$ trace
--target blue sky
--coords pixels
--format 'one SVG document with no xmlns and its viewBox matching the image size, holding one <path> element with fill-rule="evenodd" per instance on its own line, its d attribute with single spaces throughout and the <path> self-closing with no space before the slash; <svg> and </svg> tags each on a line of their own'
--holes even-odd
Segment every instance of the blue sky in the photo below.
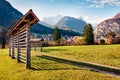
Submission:
<svg viewBox="0 0 120 80">
<path fill-rule="evenodd" d="M 35 13 L 40 19 L 41 20 L 45 17 L 57 16 L 58 15 L 66 16 L 70 16 L 78 18 L 83 18 L 86 22 L 91 23 L 94 25 L 95 25 L 104 20 L 105 19 L 114 17 L 119 11 L 120 13 L 120 0 L 6 0 L 9 1 L 11 3 L 13 7 L 14 7 L 24 14 L 30 9 L 34 9 L 33 10 Z"/>
</svg>

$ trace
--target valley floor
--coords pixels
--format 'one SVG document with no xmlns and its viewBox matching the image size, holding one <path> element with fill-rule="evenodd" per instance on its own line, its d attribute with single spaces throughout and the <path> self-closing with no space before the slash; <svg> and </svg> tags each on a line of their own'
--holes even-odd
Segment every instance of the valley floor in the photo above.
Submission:
<svg viewBox="0 0 120 80">
<path fill-rule="evenodd" d="M 15 59 L 11 59 L 8 55 L 8 49 L 0 49 L 0 80 L 120 80 L 120 78 L 119 78 L 109 75 L 97 72 L 96 72 L 86 69 L 72 65 L 71 65 L 53 60 L 47 59 L 41 56 L 44 55 L 48 55 L 60 58 L 64 58 L 70 60 L 74 60 L 92 62 L 107 65 L 111 66 L 120 67 L 120 55 L 119 48 L 120 50 L 120 45 L 95 45 L 93 46 L 71 46 L 53 47 L 47 47 L 43 48 L 43 52 L 40 52 L 38 47 L 37 51 L 32 50 L 31 55 L 32 55 L 31 59 L 32 63 L 32 69 L 27 69 L 25 68 L 25 64 L 21 63 L 17 63 L 17 60 Z"/>
<path fill-rule="evenodd" d="M 120 45 L 90 45 L 88 46 L 70 46 L 54 47 L 47 47 L 43 48 L 43 52 L 40 54 L 50 55 L 62 58 L 73 60 L 82 61 L 95 63 L 100 64 L 111 66 L 118 67 L 120 68 Z M 38 50 L 39 52 L 39 49 Z"/>
</svg>

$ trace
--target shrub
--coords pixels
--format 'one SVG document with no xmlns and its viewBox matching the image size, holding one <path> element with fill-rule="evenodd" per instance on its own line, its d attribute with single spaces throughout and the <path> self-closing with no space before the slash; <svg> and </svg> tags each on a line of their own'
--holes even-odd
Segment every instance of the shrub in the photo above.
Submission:
<svg viewBox="0 0 120 80">
<path fill-rule="evenodd" d="M 105 44 L 105 40 L 103 39 L 101 39 L 100 42 L 100 44 L 103 44 L 101 45 Z"/>
<path fill-rule="evenodd" d="M 77 37 L 79 36 L 75 37 L 74 42 L 75 45 L 82 45 L 87 44 L 85 42 L 85 38 L 83 37 Z"/>
</svg>

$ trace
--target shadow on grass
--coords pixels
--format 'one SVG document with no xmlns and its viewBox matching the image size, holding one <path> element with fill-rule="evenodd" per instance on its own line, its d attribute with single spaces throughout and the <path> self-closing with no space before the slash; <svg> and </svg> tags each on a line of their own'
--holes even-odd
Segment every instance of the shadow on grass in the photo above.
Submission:
<svg viewBox="0 0 120 80">
<path fill-rule="evenodd" d="M 52 58 L 48 56 L 43 55 L 41 56 L 36 56 L 37 58 L 37 61 L 40 61 L 38 59 L 43 59 L 43 61 L 46 60 L 50 60 L 47 62 L 48 61 L 44 62 L 37 62 L 33 61 L 31 64 L 31 69 L 36 70 L 83 70 L 83 68 L 76 67 L 74 66 L 67 65 L 67 63 L 63 62 L 60 61 Z M 49 63 L 49 61 L 50 61 L 50 62 Z"/>
<path fill-rule="evenodd" d="M 76 68 L 56 68 L 58 67 L 54 68 L 45 68 L 39 65 L 33 64 L 32 65 L 31 69 L 34 70 L 39 70 L 37 71 L 41 70 L 45 71 L 46 70 L 82 70 L 84 69 Z"/>
<path fill-rule="evenodd" d="M 47 52 L 48 53 L 56 51 L 67 51 L 67 49 L 43 49 L 43 52 Z"/>
<path fill-rule="evenodd" d="M 36 56 L 38 57 L 50 60 L 55 61 L 61 63 L 67 64 L 80 67 L 81 69 L 81 67 L 84 68 L 88 69 L 92 71 L 103 73 L 110 74 L 115 76 L 119 76 L 120 78 L 120 69 L 115 68 L 111 67 L 106 67 L 108 66 L 99 65 L 90 63 L 75 61 L 69 60 L 55 57 L 44 55 L 40 56 Z"/>
</svg>

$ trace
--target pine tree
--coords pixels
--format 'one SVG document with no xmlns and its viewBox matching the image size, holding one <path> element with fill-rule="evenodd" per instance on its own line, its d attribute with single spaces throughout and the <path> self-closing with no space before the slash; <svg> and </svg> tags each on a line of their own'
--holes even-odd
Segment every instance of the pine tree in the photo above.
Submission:
<svg viewBox="0 0 120 80">
<path fill-rule="evenodd" d="M 2 48 L 5 48 L 7 38 L 7 34 L 8 30 L 6 28 L 2 28 L 0 34 L 0 43 L 2 46 Z"/>
<path fill-rule="evenodd" d="M 53 40 L 59 43 L 60 43 L 61 36 L 58 28 L 55 28 L 53 35 Z"/>
<path fill-rule="evenodd" d="M 94 38 L 93 29 L 91 25 L 92 24 L 88 24 L 84 27 L 83 34 L 84 38 L 85 36 L 85 40 L 86 44 L 93 44 L 94 42 Z"/>
</svg>

